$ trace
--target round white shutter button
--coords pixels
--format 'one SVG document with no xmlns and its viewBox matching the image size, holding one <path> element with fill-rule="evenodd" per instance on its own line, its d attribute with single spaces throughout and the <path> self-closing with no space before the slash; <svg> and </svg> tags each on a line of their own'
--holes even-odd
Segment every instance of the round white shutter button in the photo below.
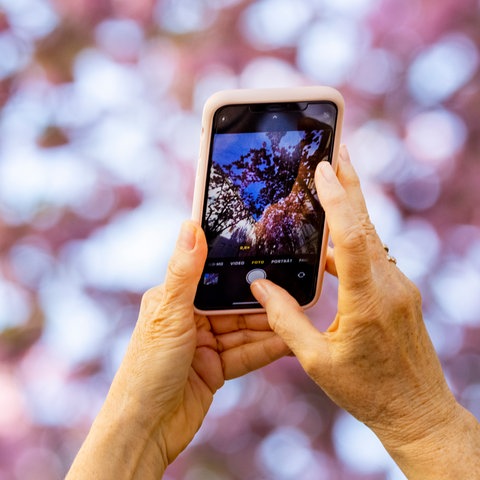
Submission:
<svg viewBox="0 0 480 480">
<path fill-rule="evenodd" d="M 249 271 L 246 276 L 246 281 L 250 284 L 254 281 L 258 279 L 265 279 L 267 276 L 266 272 L 262 269 L 254 269 L 250 271 Z"/>
</svg>

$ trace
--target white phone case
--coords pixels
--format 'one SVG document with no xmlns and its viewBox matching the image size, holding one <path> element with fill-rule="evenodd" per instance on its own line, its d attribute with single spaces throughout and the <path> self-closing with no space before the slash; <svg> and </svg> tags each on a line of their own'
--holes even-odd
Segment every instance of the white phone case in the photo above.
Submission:
<svg viewBox="0 0 480 480">
<path fill-rule="evenodd" d="M 223 106 L 232 105 L 292 102 L 329 101 L 337 106 L 337 117 L 332 158 L 332 166 L 336 171 L 338 154 L 339 150 L 344 111 L 344 100 L 341 94 L 334 88 L 323 86 L 308 86 L 304 87 L 261 89 L 249 89 L 227 90 L 218 92 L 209 97 L 203 109 L 200 151 L 195 182 L 192 215 L 192 219 L 201 224 L 207 181 L 207 174 L 210 152 L 213 120 L 215 112 Z M 326 258 L 326 252 L 328 241 L 328 228 L 325 221 L 321 250 L 316 291 L 314 298 L 309 304 L 304 306 L 305 309 L 312 307 L 318 300 L 321 290 Z M 201 310 L 194 308 L 197 313 L 208 315 L 227 314 L 246 314 L 264 312 L 263 308 L 255 308 L 219 310 Z"/>
</svg>

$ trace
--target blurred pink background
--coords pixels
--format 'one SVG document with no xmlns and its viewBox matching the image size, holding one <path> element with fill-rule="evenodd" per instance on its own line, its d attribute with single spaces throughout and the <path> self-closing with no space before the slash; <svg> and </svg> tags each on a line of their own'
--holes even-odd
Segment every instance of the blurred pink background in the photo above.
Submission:
<svg viewBox="0 0 480 480">
<path fill-rule="evenodd" d="M 344 94 L 347 106 L 344 137 L 361 178 L 375 225 L 402 269 L 419 286 L 423 294 L 425 318 L 449 382 L 458 399 L 480 418 L 480 6 L 479 0 L 139 0 L 0 0 L 0 480 L 51 480 L 63 478 L 105 396 L 133 328 L 142 291 L 161 282 L 180 224 L 190 213 L 203 101 L 214 91 L 227 88 L 290 86 L 324 84 L 336 87 Z M 302 371 L 291 357 L 260 371 L 230 382 L 217 394 L 207 420 L 192 444 L 167 471 L 166 480 L 392 480 L 405 479 L 367 428 L 336 408 Z M 322 298 L 311 314 L 320 328 L 326 328 L 335 315 L 335 280 L 327 276 Z"/>
</svg>

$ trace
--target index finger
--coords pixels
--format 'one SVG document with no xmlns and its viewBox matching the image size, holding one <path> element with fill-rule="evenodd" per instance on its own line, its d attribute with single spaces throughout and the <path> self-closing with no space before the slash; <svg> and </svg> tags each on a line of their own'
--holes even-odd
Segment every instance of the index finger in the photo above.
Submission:
<svg viewBox="0 0 480 480">
<path fill-rule="evenodd" d="M 376 256 L 381 255 L 385 258 L 384 246 L 379 237 L 371 221 L 364 196 L 361 187 L 359 178 L 350 160 L 350 156 L 346 147 L 342 144 L 339 157 L 339 167 L 337 173 L 338 180 L 345 190 L 347 194 L 350 204 L 360 220 L 367 232 L 367 236 L 371 246 L 371 254 Z"/>
<path fill-rule="evenodd" d="M 212 329 L 215 334 L 224 334 L 242 330 L 265 331 L 271 331 L 265 312 L 259 314 L 250 314 L 244 315 L 236 314 L 228 315 L 210 316 L 209 319 Z"/>
<path fill-rule="evenodd" d="M 346 287 L 363 285 L 371 280 L 371 267 L 367 237 L 368 225 L 362 223 L 356 210 L 351 204 L 349 195 L 338 179 L 331 165 L 327 162 L 320 162 L 315 173 L 315 183 L 320 202 L 325 211 L 327 222 L 335 251 L 335 265 L 339 278 Z"/>
</svg>

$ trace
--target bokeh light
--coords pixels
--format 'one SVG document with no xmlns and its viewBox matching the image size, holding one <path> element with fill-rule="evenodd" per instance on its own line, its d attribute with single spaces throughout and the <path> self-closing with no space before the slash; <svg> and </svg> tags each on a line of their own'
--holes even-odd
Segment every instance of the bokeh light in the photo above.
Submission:
<svg viewBox="0 0 480 480">
<path fill-rule="evenodd" d="M 426 323 L 451 386 L 460 401 L 480 419 L 480 214 L 478 186 L 480 182 L 480 6 L 477 0 L 399 1 L 393 0 L 121 0 L 0 0 L 0 480 L 51 480 L 63 478 L 103 400 L 124 353 L 135 322 L 142 292 L 162 281 L 181 221 L 190 215 L 203 103 L 210 94 L 220 89 L 328 84 L 341 90 L 347 102 L 344 137 L 362 181 L 373 222 L 401 268 L 422 291 Z M 165 473 L 166 480 L 288 479 L 395 480 L 405 478 L 370 431 L 334 405 L 299 368 L 294 358 L 287 358 L 260 371 L 228 383 L 215 397 L 209 416 L 192 444 Z M 316 323 L 324 329 L 335 315 L 335 279 L 327 276 L 320 304 L 311 311 Z"/>
</svg>

